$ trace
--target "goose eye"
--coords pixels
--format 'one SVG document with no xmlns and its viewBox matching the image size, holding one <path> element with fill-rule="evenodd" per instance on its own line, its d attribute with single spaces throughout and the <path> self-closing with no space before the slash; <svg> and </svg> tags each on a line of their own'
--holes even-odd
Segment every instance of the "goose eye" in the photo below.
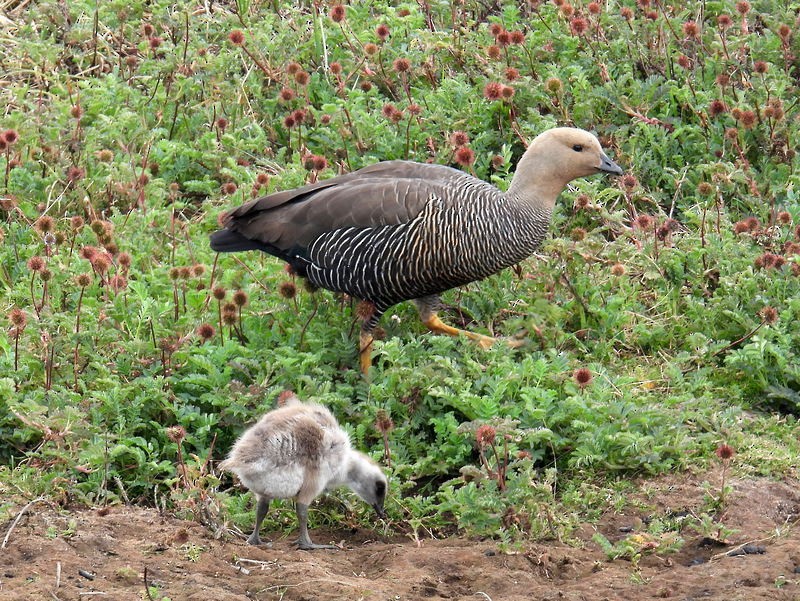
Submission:
<svg viewBox="0 0 800 601">
<path fill-rule="evenodd" d="M 577 144 L 573 145 L 572 149 L 577 152 L 581 152 L 583 150 L 583 146 L 580 144 Z"/>
</svg>

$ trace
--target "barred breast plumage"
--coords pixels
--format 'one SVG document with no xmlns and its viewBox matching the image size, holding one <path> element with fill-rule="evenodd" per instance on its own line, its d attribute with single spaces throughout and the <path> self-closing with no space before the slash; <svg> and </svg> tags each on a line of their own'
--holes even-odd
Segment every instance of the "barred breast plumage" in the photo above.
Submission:
<svg viewBox="0 0 800 601">
<path fill-rule="evenodd" d="M 293 190 L 277 192 L 242 205 L 225 215 L 224 228 L 211 236 L 212 249 L 222 252 L 258 249 L 281 258 L 317 286 L 372 302 L 376 309 L 361 329 L 361 367 L 364 372 L 370 365 L 371 333 L 383 313 L 391 306 L 404 300 L 414 300 L 424 322 L 432 330 L 449 334 L 464 334 L 486 346 L 495 341 L 489 337 L 452 328 L 440 322 L 435 310 L 439 293 L 493 274 L 532 255 L 545 236 L 557 196 L 570 180 L 602 171 L 619 175 L 623 171 L 605 155 L 594 135 L 576 128 L 553 128 L 536 137 L 520 160 L 508 191 L 503 193 L 488 183 L 450 167 L 404 161 L 389 161 Z"/>
</svg>

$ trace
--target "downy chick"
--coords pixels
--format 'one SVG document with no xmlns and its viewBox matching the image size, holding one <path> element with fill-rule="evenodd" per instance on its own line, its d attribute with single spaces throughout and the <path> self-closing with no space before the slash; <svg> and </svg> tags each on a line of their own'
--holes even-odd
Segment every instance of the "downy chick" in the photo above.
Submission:
<svg viewBox="0 0 800 601">
<path fill-rule="evenodd" d="M 388 486 L 388 482 L 380 467 L 367 456 L 351 448 L 349 436 L 339 425 L 328 409 L 318 404 L 301 402 L 296 396 L 291 396 L 284 405 L 264 415 L 258 422 L 243 433 L 234 445 L 227 459 L 220 464 L 221 469 L 235 473 L 243 485 L 256 495 L 257 503 L 255 527 L 247 542 L 254 545 L 261 544 L 259 529 L 273 498 L 295 498 L 300 532 L 298 544 L 301 549 L 334 548 L 330 545 L 317 545 L 310 540 L 307 527 L 308 505 L 323 492 L 344 485 L 349 487 L 363 500 L 372 506 L 380 517 L 386 517 L 383 508 Z"/>
</svg>

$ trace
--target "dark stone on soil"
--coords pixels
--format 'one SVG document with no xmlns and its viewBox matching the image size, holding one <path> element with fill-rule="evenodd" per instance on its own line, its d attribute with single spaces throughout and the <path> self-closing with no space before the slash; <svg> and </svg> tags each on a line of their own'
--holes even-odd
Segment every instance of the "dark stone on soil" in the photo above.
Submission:
<svg viewBox="0 0 800 601">
<path fill-rule="evenodd" d="M 694 566 L 703 564 L 707 562 L 707 559 L 703 557 L 695 557 L 690 561 L 689 566 Z"/>
<path fill-rule="evenodd" d="M 800 574 L 800 566 L 796 566 L 793 571 L 794 571 L 794 573 Z"/>
<path fill-rule="evenodd" d="M 752 545 L 745 545 L 745 546 L 728 552 L 727 556 L 737 556 L 753 554 L 763 554 L 766 552 L 766 548 L 764 546 Z"/>
<path fill-rule="evenodd" d="M 619 528 L 619 531 L 623 533 L 628 533 L 633 531 L 633 527 L 631 526 L 623 526 Z"/>
<path fill-rule="evenodd" d="M 488 557 L 491 557 L 496 555 L 496 551 L 489 549 L 484 552 L 484 555 Z"/>
</svg>

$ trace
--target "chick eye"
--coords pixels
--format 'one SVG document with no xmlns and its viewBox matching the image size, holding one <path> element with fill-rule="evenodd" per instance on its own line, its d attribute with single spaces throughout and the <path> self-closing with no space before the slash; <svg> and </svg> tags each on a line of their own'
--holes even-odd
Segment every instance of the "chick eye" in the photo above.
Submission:
<svg viewBox="0 0 800 601">
<path fill-rule="evenodd" d="M 580 144 L 577 144 L 573 145 L 572 149 L 577 152 L 581 152 L 583 150 L 583 146 Z"/>
</svg>

